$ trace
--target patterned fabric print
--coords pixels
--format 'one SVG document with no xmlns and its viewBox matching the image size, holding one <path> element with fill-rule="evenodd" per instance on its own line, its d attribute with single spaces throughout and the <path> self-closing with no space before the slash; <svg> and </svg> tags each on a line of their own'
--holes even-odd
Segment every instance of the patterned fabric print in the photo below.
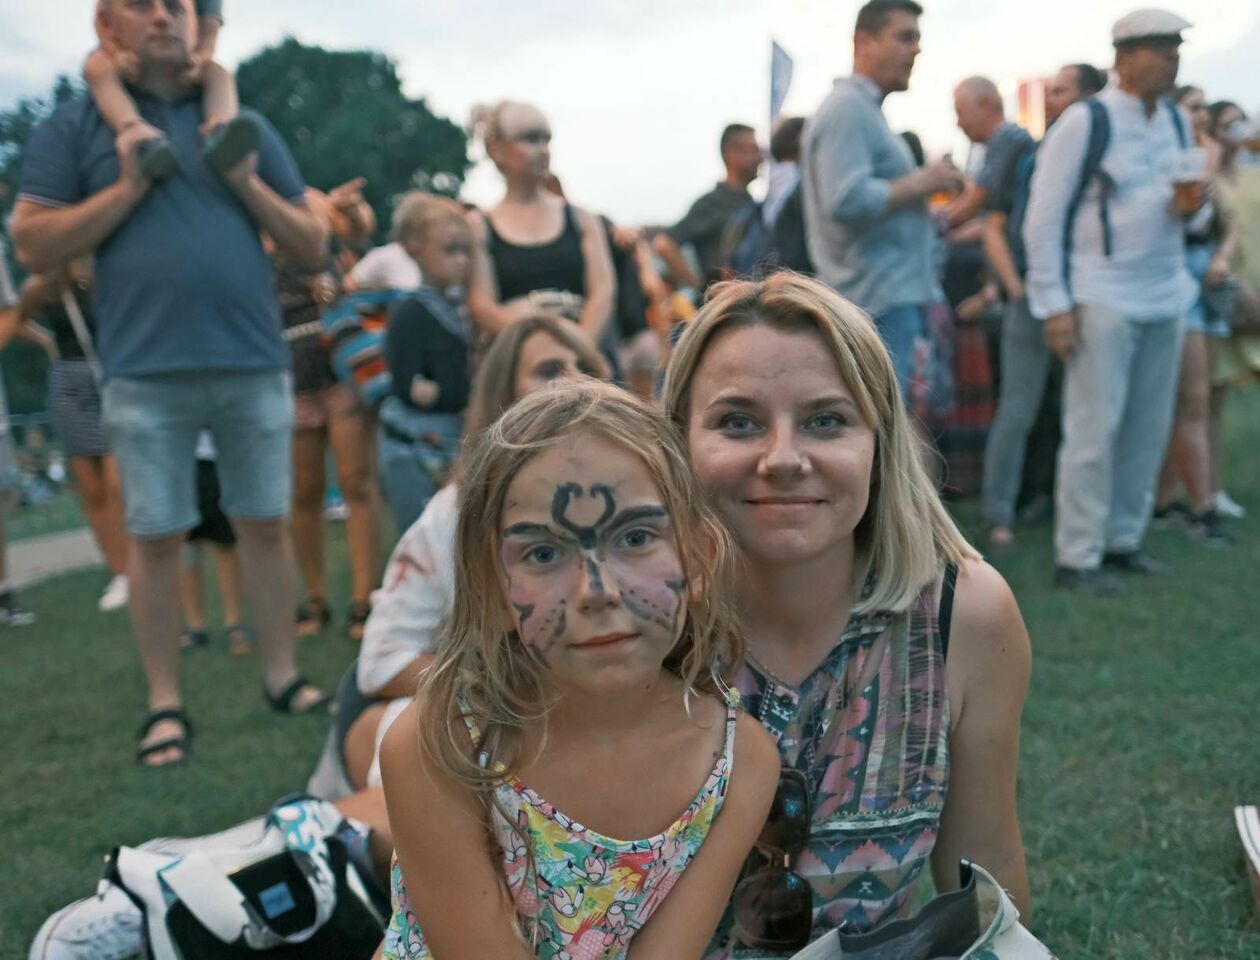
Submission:
<svg viewBox="0 0 1260 960">
<path fill-rule="evenodd" d="M 534 954 L 542 960 L 618 960 L 625 957 L 632 936 L 647 923 L 699 849 L 723 803 L 730 771 L 737 707 L 728 707 L 726 743 L 706 783 L 680 818 L 663 833 L 645 840 L 619 841 L 601 835 L 570 819 L 516 778 L 508 778 L 496 787 L 492 822 L 509 888 L 527 934 L 537 925 Z M 407 897 L 401 869 L 395 858 L 390 871 L 394 911 L 385 937 L 384 958 L 395 960 L 431 957 Z"/>
<path fill-rule="evenodd" d="M 848 931 L 864 931 L 906 912 L 914 885 L 935 844 L 948 784 L 949 710 L 946 695 L 944 661 L 937 630 L 937 597 L 934 585 L 924 590 L 909 610 L 899 614 L 877 613 L 852 617 L 841 638 L 819 667 L 798 687 L 780 683 L 747 664 L 735 681 L 746 707 L 778 740 L 782 762 L 805 773 L 815 791 L 810 843 L 793 865 L 811 884 L 815 904 L 814 939 L 844 923 Z M 733 944 L 728 913 L 707 956 L 711 959 L 759 955 Z M 873 679 L 863 690 L 855 691 L 871 657 L 880 657 Z"/>
</svg>

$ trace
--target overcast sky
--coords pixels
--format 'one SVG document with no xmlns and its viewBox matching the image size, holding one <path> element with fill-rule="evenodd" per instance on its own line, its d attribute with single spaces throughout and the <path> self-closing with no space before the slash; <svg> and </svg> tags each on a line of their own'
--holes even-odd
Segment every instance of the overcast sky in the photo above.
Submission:
<svg viewBox="0 0 1260 960">
<path fill-rule="evenodd" d="M 737 119 L 767 129 L 770 41 L 775 37 L 795 59 L 796 70 L 786 112 L 808 114 L 823 99 L 834 78 L 850 72 L 854 0 L 452 0 L 225 0 L 227 25 L 220 37 L 220 60 L 230 66 L 286 35 L 331 48 L 374 48 L 396 58 L 409 94 L 426 97 L 433 108 L 464 124 L 472 105 L 508 97 L 535 102 L 549 115 L 554 130 L 553 166 L 574 201 L 628 223 L 672 221 L 722 174 L 715 143 L 723 125 Z M 951 89 L 961 77 L 982 72 L 1011 90 L 1018 79 L 1052 73 L 1066 61 L 1110 62 L 1110 24 L 1144 0 L 924 0 L 923 47 L 910 92 L 889 97 L 885 108 L 894 129 L 916 129 L 932 152 L 952 151 L 961 162 L 965 145 L 954 126 Z M 47 91 L 58 72 L 76 73 L 94 41 L 90 23 L 93 0 L 0 0 L 0 106 Z M 1181 0 L 1177 10 L 1196 23 L 1183 50 L 1181 79 L 1205 85 L 1209 98 L 1237 99 L 1249 112 L 1260 107 L 1260 5 L 1251 0 Z M 483 163 L 471 176 L 466 193 L 472 201 L 493 202 L 499 194 L 497 175 Z"/>
</svg>

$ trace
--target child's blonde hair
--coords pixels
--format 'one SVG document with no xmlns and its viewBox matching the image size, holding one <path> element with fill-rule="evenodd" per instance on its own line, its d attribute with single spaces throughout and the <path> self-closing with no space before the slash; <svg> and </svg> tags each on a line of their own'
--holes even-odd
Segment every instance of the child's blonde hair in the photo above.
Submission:
<svg viewBox="0 0 1260 960">
<path fill-rule="evenodd" d="M 395 206 L 391 224 L 391 239 L 400 243 L 411 241 L 422 244 L 432 227 L 440 223 L 457 223 L 471 235 L 471 228 L 468 224 L 466 211 L 462 205 L 449 198 L 421 191 L 412 191 L 405 194 Z"/>
<path fill-rule="evenodd" d="M 525 725 L 545 721 L 550 707 L 540 667 L 510 626 L 500 564 L 502 513 L 510 484 L 522 467 L 541 452 L 574 435 L 597 435 L 635 453 L 653 479 L 672 521 L 676 546 L 686 579 L 686 617 L 681 636 L 664 663 L 691 692 L 716 694 L 726 689 L 726 679 L 743 658 L 730 601 L 735 548 L 724 526 L 704 503 L 676 432 L 662 416 L 626 391 L 595 380 L 577 380 L 538 390 L 514 405 L 472 443 L 460 489 L 454 605 L 433 665 L 423 674 L 417 696 L 420 746 L 437 768 L 480 793 L 489 805 L 493 785 L 523 765 L 522 744 Z M 468 747 L 467 715 L 483 734 L 478 749 L 488 756 L 484 766 Z"/>
<path fill-rule="evenodd" d="M 854 534 L 861 568 L 854 571 L 859 589 L 873 572 L 872 589 L 855 604 L 855 612 L 907 609 L 924 587 L 939 577 L 945 565 L 979 557 L 949 516 L 923 466 L 924 450 L 908 416 L 890 357 L 869 316 L 825 284 L 785 270 L 757 283 L 733 281 L 716 285 L 673 349 L 662 394 L 666 414 L 685 437 L 689 425 L 692 381 L 707 349 L 719 332 L 750 326 L 764 326 L 783 331 L 807 331 L 817 334 L 837 367 L 841 378 L 876 437 L 874 478 L 869 505 Z"/>
</svg>

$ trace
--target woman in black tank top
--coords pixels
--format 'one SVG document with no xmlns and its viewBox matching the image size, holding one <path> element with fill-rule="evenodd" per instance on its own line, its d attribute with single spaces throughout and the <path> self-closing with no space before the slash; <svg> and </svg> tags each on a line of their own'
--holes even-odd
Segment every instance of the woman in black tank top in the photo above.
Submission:
<svg viewBox="0 0 1260 960">
<path fill-rule="evenodd" d="M 492 335 L 530 314 L 542 311 L 560 314 L 576 322 L 594 342 L 601 342 L 610 322 L 615 286 L 606 236 L 600 223 L 588 212 L 570 205 L 548 189 L 550 128 L 541 112 L 526 104 L 507 102 L 474 114 L 474 122 L 483 132 L 487 152 L 506 181 L 506 194 L 497 206 L 472 219 L 478 241 L 468 301 L 474 320 L 483 332 Z"/>
</svg>

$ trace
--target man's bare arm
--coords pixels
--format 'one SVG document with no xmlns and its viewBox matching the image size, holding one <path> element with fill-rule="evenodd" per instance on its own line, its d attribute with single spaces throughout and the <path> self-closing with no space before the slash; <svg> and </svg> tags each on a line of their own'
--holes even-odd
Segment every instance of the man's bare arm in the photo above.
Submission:
<svg viewBox="0 0 1260 960">
<path fill-rule="evenodd" d="M 147 194 L 152 184 L 141 172 L 135 155 L 136 145 L 148 135 L 141 127 L 130 127 L 117 138 L 116 147 L 120 162 L 120 177 L 115 183 L 79 203 L 64 207 L 52 207 L 28 200 L 18 200 L 14 209 L 12 236 L 16 258 L 28 272 L 37 274 L 48 273 L 65 262 L 95 250 L 126 220 Z"/>
</svg>

